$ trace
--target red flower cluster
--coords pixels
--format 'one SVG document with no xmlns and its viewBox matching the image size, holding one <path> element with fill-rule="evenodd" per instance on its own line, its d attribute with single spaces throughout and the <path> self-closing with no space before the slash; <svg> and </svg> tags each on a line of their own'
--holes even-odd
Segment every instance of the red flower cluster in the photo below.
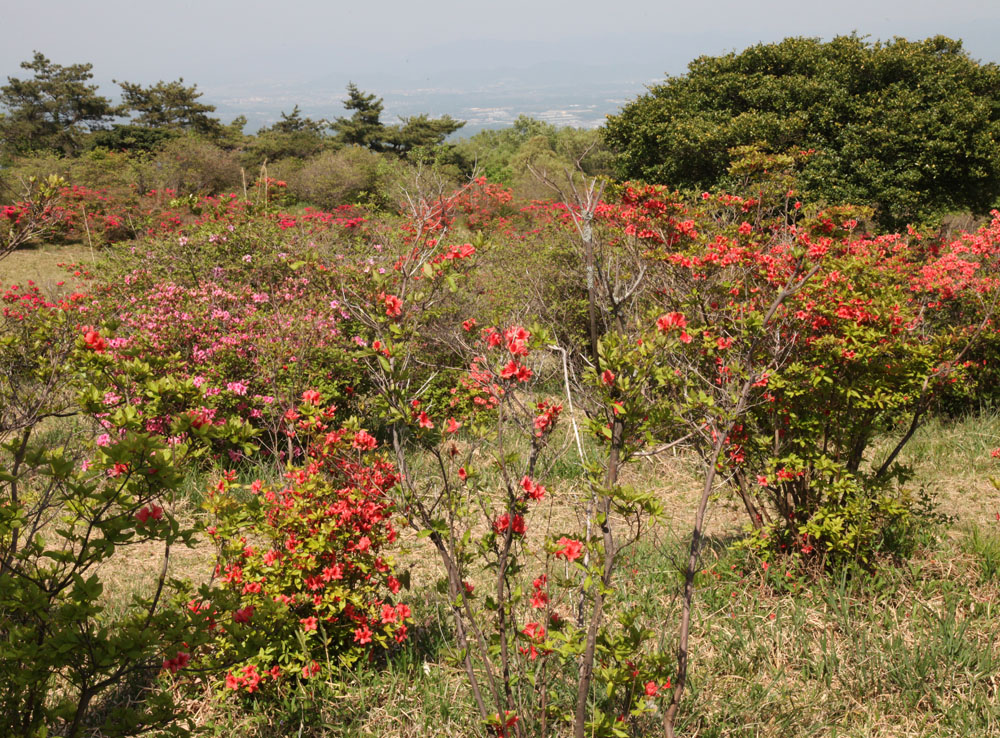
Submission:
<svg viewBox="0 0 1000 738">
<path fill-rule="evenodd" d="M 547 633 L 546 629 L 537 622 L 530 622 L 525 625 L 521 632 L 529 641 L 528 646 L 519 648 L 520 653 L 528 656 L 529 660 L 536 660 L 540 652 L 544 655 L 550 652 L 544 649 L 540 651 L 536 645 L 542 643 L 546 640 Z"/>
<path fill-rule="evenodd" d="M 181 669 L 187 666 L 190 661 L 190 655 L 187 653 L 179 650 L 174 657 L 169 659 L 164 660 L 162 666 L 163 670 L 167 671 L 173 674 L 177 672 Z"/>
<path fill-rule="evenodd" d="M 390 317 L 396 317 L 401 316 L 403 304 L 401 299 L 396 296 L 382 292 L 379 295 L 379 299 L 383 301 L 386 315 Z"/>
<path fill-rule="evenodd" d="M 107 344 L 104 338 L 95 330 L 89 330 L 84 333 L 84 342 L 88 348 L 98 353 L 102 353 L 107 349 Z"/>
<path fill-rule="evenodd" d="M 533 422 L 535 430 L 535 436 L 539 438 L 553 430 L 563 406 L 549 401 L 539 401 L 536 406 L 539 412 Z"/>
<path fill-rule="evenodd" d="M 306 398 L 298 428 L 300 440 L 310 439 L 304 465 L 286 472 L 286 485 L 274 489 L 258 482 L 248 486 L 255 496 L 250 506 L 230 498 L 228 485 L 213 493 L 212 502 L 218 512 L 234 511 L 231 519 L 222 514 L 215 538 L 222 548 L 221 582 L 241 596 L 241 606 L 233 612 L 233 621 L 244 625 L 254 618 L 253 633 L 242 631 L 240 637 L 258 637 L 278 645 L 279 663 L 304 662 L 304 678 L 314 675 L 312 644 L 320 627 L 343 649 L 355 649 L 406 638 L 410 609 L 402 604 L 390 604 L 385 598 L 401 588 L 381 550 L 397 538 L 390 517 L 392 505 L 386 493 L 398 481 L 393 467 L 382 459 L 357 460 L 357 451 L 375 448 L 376 442 L 366 431 L 349 432 L 328 427 L 323 413 Z M 256 668 L 267 670 L 273 663 L 252 663 L 254 670 L 228 675 L 227 684 L 232 688 L 257 689 Z M 307 651 L 301 652 L 301 634 L 305 634 Z M 283 608 L 261 607 L 270 602 L 279 603 Z M 248 524 L 244 512 L 251 512 Z"/>
<path fill-rule="evenodd" d="M 534 481 L 529 476 L 524 476 L 521 482 L 521 486 L 524 491 L 527 498 L 534 500 L 540 500 L 544 497 L 546 490 L 544 486 Z"/>
<path fill-rule="evenodd" d="M 532 370 L 518 363 L 512 359 L 500 372 L 501 379 L 516 379 L 521 382 L 527 382 L 533 375 Z"/>
<path fill-rule="evenodd" d="M 681 312 L 670 312 L 657 319 L 657 327 L 660 332 L 667 334 L 675 330 L 680 330 L 679 340 L 685 343 L 689 343 L 691 338 L 684 329 L 687 327 L 687 319 Z"/>
<path fill-rule="evenodd" d="M 140 525 L 145 525 L 149 520 L 160 521 L 163 516 L 163 508 L 156 504 L 153 504 L 142 507 L 134 516 Z"/>
<path fill-rule="evenodd" d="M 554 555 L 558 558 L 562 558 L 571 562 L 580 557 L 584 545 L 578 540 L 569 538 L 564 536 L 557 541 L 559 548 L 554 551 Z"/>
<path fill-rule="evenodd" d="M 519 514 L 515 514 L 512 519 L 510 515 L 506 513 L 495 520 L 492 527 L 495 533 L 500 534 L 506 532 L 510 527 L 515 535 L 524 535 L 526 530 L 524 517 Z"/>
</svg>

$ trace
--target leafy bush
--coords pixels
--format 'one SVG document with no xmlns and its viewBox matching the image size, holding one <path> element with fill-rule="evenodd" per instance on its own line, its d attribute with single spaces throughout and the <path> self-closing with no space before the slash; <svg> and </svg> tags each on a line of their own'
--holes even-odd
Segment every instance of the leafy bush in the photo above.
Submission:
<svg viewBox="0 0 1000 738">
<path fill-rule="evenodd" d="M 613 186 L 575 176 L 564 202 L 516 206 L 511 191 L 479 179 L 453 191 L 438 170 L 408 168 L 403 212 L 285 210 L 285 187 L 264 176 L 249 198 L 156 192 L 125 201 L 84 187 L 62 192 L 67 238 L 86 226 L 117 241 L 116 221 L 134 223 L 135 240 L 110 246 L 92 291 L 46 307 L 37 292 L 12 291 L 4 334 L 11 382 L 5 427 L 16 429 L 40 392 L 55 410 L 93 419 L 93 431 L 67 442 L 60 419 L 31 420 L 43 463 L 16 484 L 59 478 L 52 488 L 80 490 L 61 499 L 73 516 L 94 496 L 110 500 L 100 556 L 130 544 L 185 540 L 168 501 L 176 480 L 175 457 L 196 470 L 231 459 L 285 472 L 285 479 L 239 484 L 236 469 L 225 472 L 211 499 L 220 556 L 215 588 L 187 598 L 188 607 L 149 619 L 167 649 L 130 657 L 138 675 L 180 669 L 187 658 L 240 700 L 263 691 L 297 707 L 316 682 L 402 638 L 408 623 L 386 551 L 396 535 L 390 514 L 428 541 L 439 562 L 441 600 L 479 719 L 495 733 L 644 734 L 662 717 L 668 733 L 684 692 L 691 611 L 707 504 L 723 481 L 746 511 L 750 545 L 769 562 L 790 551 L 814 567 L 879 564 L 886 549 L 903 557 L 913 551 L 926 516 L 909 491 L 899 452 L 948 387 L 971 392 L 995 326 L 1000 214 L 979 230 L 948 241 L 868 233 L 870 210 L 802 204 L 794 174 L 801 156 L 777 156 L 746 146 L 726 174 L 742 190 L 687 197 L 653 186 Z M 622 566 L 659 512 L 657 494 L 621 475 L 631 460 L 683 446 L 701 458 L 704 482 L 685 573 L 678 666 Z M 80 446 L 92 466 L 73 482 L 63 474 L 58 449 Z M 25 316 L 50 315 L 53 338 Z M 30 510 L 0 533 L 10 538 Z"/>
<path fill-rule="evenodd" d="M 490 181 L 511 187 L 520 202 L 540 197 L 548 198 L 552 195 L 525 166 L 529 163 L 559 177 L 566 168 L 574 172 L 578 164 L 585 174 L 592 176 L 611 175 L 613 166 L 612 151 L 603 143 L 599 131 L 556 126 L 521 114 L 510 127 L 497 130 L 484 130 L 455 144 L 455 153 L 462 162 L 466 173 L 483 175 Z"/>
<path fill-rule="evenodd" d="M 374 648 L 405 640 L 410 610 L 405 604 L 389 601 L 401 589 L 383 549 L 395 541 L 397 534 L 391 522 L 392 504 L 387 494 L 398 480 L 393 466 L 372 452 L 378 447 L 375 439 L 362 428 L 332 428 L 333 410 L 320 408 L 320 393 L 307 390 L 305 403 L 288 419 L 307 451 L 304 460 L 288 469 L 284 488 L 273 488 L 255 480 L 246 496 L 239 487 L 223 479 L 208 503 L 218 523 L 209 530 L 221 551 L 217 571 L 221 586 L 237 595 L 231 618 L 219 632 L 217 658 L 226 658 L 230 653 L 251 654 L 227 674 L 226 687 L 253 693 L 264 679 L 328 677 L 343 666 L 371 656 Z"/>
<path fill-rule="evenodd" d="M 190 402 L 199 392 L 191 383 L 159 378 L 142 362 L 119 363 L 107 353 L 107 342 L 97 329 L 76 327 L 69 316 L 79 312 L 79 299 L 57 305 L 45 301 L 36 289 L 4 293 L 0 338 L 0 694 L 0 731 L 7 735 L 81 735 L 98 730 L 102 735 L 129 735 L 171 725 L 177 715 L 170 692 L 150 689 L 160 674 L 177 673 L 206 638 L 201 628 L 174 605 L 188 593 L 185 584 L 166 577 L 171 548 L 192 542 L 193 531 L 175 517 L 175 494 L 184 480 L 184 467 L 207 452 L 207 445 L 226 436 L 234 446 L 241 429 L 233 423 L 200 428 L 183 415 L 171 421 L 170 435 L 148 431 L 142 414 L 160 415 L 167 407 Z M 132 599 L 112 605 L 103 586 L 107 568 L 139 546 L 161 551 L 162 568 L 150 587 Z"/>
<path fill-rule="evenodd" d="M 235 416 L 263 431 L 258 440 L 265 454 L 288 461 L 302 450 L 285 432 L 285 413 L 293 410 L 304 387 L 315 387 L 340 406 L 340 418 L 348 416 L 364 386 L 347 355 L 350 346 L 344 333 L 351 330 L 340 302 L 332 297 L 341 279 L 351 279 L 350 267 L 317 262 L 317 246 L 309 237 L 319 238 L 328 228 L 350 233 L 354 219 L 338 219 L 333 214 L 305 213 L 301 229 L 290 216 L 249 218 L 244 209 L 224 209 L 220 221 L 185 229 L 188 234 L 150 239 L 139 251 L 133 248 L 110 254 L 104 273 L 120 270 L 120 282 L 101 291 L 94 304 L 115 335 L 111 351 L 117 357 L 156 360 L 165 372 L 193 381 L 203 390 L 199 403 L 184 409 L 212 425 Z M 237 449 L 217 448 L 217 452 L 237 457 Z"/>
<path fill-rule="evenodd" d="M 605 139 L 619 152 L 618 169 L 621 176 L 679 187 L 709 189 L 723 182 L 733 148 L 761 143 L 771 153 L 814 151 L 801 169 L 805 186 L 815 198 L 831 205 L 847 203 L 874 206 L 879 224 L 896 229 L 962 209 L 985 215 L 1000 196 L 1000 157 L 993 142 L 1000 133 L 997 99 L 1000 70 L 995 64 L 978 64 L 957 42 L 941 36 L 913 42 L 901 38 L 873 44 L 853 34 L 822 43 L 819 39 L 792 38 L 717 57 L 702 56 L 691 63 L 686 75 L 667 79 L 608 119 Z"/>
<path fill-rule="evenodd" d="M 835 221 L 833 210 L 787 225 L 769 220 L 750 222 L 760 202 L 730 195 L 704 195 L 697 203 L 676 202 L 666 190 L 648 187 L 625 190 L 621 202 L 602 214 L 616 229 L 645 244 L 644 266 L 655 289 L 644 308 L 656 316 L 654 333 L 682 336 L 680 349 L 662 357 L 662 366 L 679 378 L 678 395 L 668 392 L 662 400 L 679 412 L 677 433 L 692 433 L 714 464 L 726 469 L 754 528 L 770 530 L 772 541 L 799 550 L 868 561 L 883 533 L 908 515 L 907 496 L 894 491 L 889 483 L 905 481 L 906 471 L 893 462 L 944 387 L 970 381 L 975 367 L 962 359 L 991 323 L 1000 240 L 1000 215 L 980 231 L 929 251 L 918 236 L 855 234 L 856 220 Z M 627 358 L 637 350 L 622 350 L 608 358 L 608 369 L 618 377 L 638 376 Z M 899 441 L 884 459 L 871 459 L 865 454 L 876 437 L 894 433 Z"/>
<path fill-rule="evenodd" d="M 190 134 L 169 139 L 158 149 L 154 157 L 157 180 L 155 189 L 170 189 L 182 194 L 214 194 L 236 190 L 241 184 L 240 166 L 235 154 L 197 136 Z"/>
<path fill-rule="evenodd" d="M 283 175 L 288 183 L 289 190 L 300 200 L 328 209 L 380 196 L 387 161 L 374 152 L 362 147 L 351 146 L 340 150 L 323 153 L 308 161 L 298 169 Z"/>
</svg>

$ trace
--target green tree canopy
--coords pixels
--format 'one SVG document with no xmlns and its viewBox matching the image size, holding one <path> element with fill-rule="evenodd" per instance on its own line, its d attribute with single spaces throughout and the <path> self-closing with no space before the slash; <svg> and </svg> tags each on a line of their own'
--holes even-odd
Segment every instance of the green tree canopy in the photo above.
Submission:
<svg viewBox="0 0 1000 738">
<path fill-rule="evenodd" d="M 447 136 L 464 126 L 466 122 L 456 120 L 447 115 L 433 119 L 424 114 L 401 119 L 401 124 L 386 128 L 384 148 L 393 152 L 404 156 L 417 147 L 426 147 L 431 148 L 439 146 L 443 143 Z"/>
<path fill-rule="evenodd" d="M 6 155 L 38 150 L 52 150 L 67 154 L 77 153 L 83 146 L 83 141 L 87 133 L 100 129 L 117 114 L 109 99 L 97 94 L 97 86 L 87 82 L 93 77 L 91 64 L 57 65 L 36 50 L 32 60 L 20 63 L 23 69 L 33 72 L 31 79 L 8 78 L 8 83 L 0 88 L 0 104 L 7 112 L 0 120 L 0 143 Z"/>
<path fill-rule="evenodd" d="M 115 124 L 109 129 L 97 131 L 89 139 L 90 148 L 101 148 L 113 151 L 127 151 L 134 152 L 155 150 L 164 142 L 176 134 L 170 130 L 126 124 Z"/>
<path fill-rule="evenodd" d="M 353 111 L 350 117 L 339 117 L 330 124 L 339 143 L 367 147 L 377 151 L 381 149 L 384 139 L 385 125 L 380 121 L 384 103 L 381 98 L 376 99 L 376 95 L 363 93 L 352 81 L 347 87 L 348 97 L 344 104 L 345 109 Z"/>
<path fill-rule="evenodd" d="M 224 131 L 220 121 L 208 114 L 215 111 L 215 106 L 197 101 L 204 94 L 197 91 L 197 85 L 186 86 L 181 78 L 167 83 L 162 81 L 147 87 L 128 82 L 115 82 L 121 87 L 124 110 L 135 114 L 132 123 L 142 127 L 164 129 L 181 129 L 207 135 L 218 136 Z"/>
<path fill-rule="evenodd" d="M 328 143 L 328 138 L 325 131 L 329 124 L 322 120 L 317 121 L 302 115 L 297 104 L 290 114 L 281 113 L 281 118 L 269 127 L 261 128 L 245 150 L 242 159 L 245 166 L 260 166 L 263 162 L 291 158 L 306 159 L 323 151 Z"/>
<path fill-rule="evenodd" d="M 611 174 L 611 152 L 596 129 L 561 127 L 521 114 L 510 127 L 499 129 L 487 129 L 457 143 L 456 148 L 463 161 L 465 171 L 468 175 L 475 171 L 484 174 L 488 179 L 522 189 L 534 176 L 527 169 L 529 163 L 533 168 L 558 175 L 567 170 L 574 171 L 579 167 L 584 173 L 594 176 Z M 546 191 L 531 186 L 533 196 L 547 196 Z"/>
<path fill-rule="evenodd" d="M 344 104 L 345 109 L 353 112 L 350 117 L 339 117 L 330 124 L 337 142 L 344 145 L 356 145 L 366 147 L 374 151 L 387 151 L 403 156 L 418 148 L 425 149 L 440 146 L 446 137 L 466 124 L 446 115 L 439 118 L 431 118 L 425 114 L 404 118 L 399 125 L 386 126 L 381 120 L 384 102 L 373 94 L 364 93 L 352 82 L 347 87 L 348 97 Z"/>
<path fill-rule="evenodd" d="M 815 150 L 801 167 L 802 182 L 813 196 L 829 201 L 873 205 L 880 224 L 891 227 L 924 220 L 951 210 L 985 211 L 996 204 L 1000 187 L 1000 68 L 972 60 L 957 41 L 940 36 L 921 41 L 868 42 L 853 34 L 824 43 L 816 39 L 792 38 L 717 57 L 699 57 L 689 65 L 687 74 L 668 79 L 608 118 L 604 138 L 617 150 L 619 175 L 681 187 L 707 188 L 724 183 L 732 149 L 751 145 L 773 153 Z"/>
<path fill-rule="evenodd" d="M 316 121 L 302 115 L 299 107 L 296 103 L 291 114 L 286 114 L 283 110 L 280 114 L 280 119 L 268 128 L 262 128 L 258 133 L 271 132 L 287 134 L 305 132 L 322 135 L 324 129 L 328 124 L 324 120 Z"/>
</svg>

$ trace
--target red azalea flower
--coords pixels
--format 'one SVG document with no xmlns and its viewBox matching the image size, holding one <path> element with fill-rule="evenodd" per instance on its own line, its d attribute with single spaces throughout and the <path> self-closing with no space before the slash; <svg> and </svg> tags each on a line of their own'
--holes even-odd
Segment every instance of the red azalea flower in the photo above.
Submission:
<svg viewBox="0 0 1000 738">
<path fill-rule="evenodd" d="M 568 561 L 573 561 L 580 557 L 583 546 L 581 542 L 577 540 L 568 538 L 564 536 L 557 541 L 560 547 L 553 554 L 558 558 L 563 558 Z"/>
<path fill-rule="evenodd" d="M 163 662 L 163 669 L 171 673 L 175 673 L 181 669 L 187 666 L 190 661 L 190 655 L 180 650 L 172 659 L 168 659 Z"/>
<path fill-rule="evenodd" d="M 98 353 L 103 353 L 106 349 L 106 343 L 103 337 L 96 331 L 91 330 L 84 333 L 84 341 L 88 348 Z"/>
<path fill-rule="evenodd" d="M 686 317 L 682 313 L 676 312 L 670 312 L 657 319 L 657 326 L 660 331 L 666 333 L 673 329 L 684 329 L 687 325 Z"/>
<path fill-rule="evenodd" d="M 352 446 L 360 450 L 374 450 L 378 444 L 375 438 L 364 430 L 361 430 L 356 433 L 352 442 Z"/>
<path fill-rule="evenodd" d="M 386 315 L 390 317 L 398 317 L 402 311 L 402 302 L 398 296 L 381 293 L 380 298 L 384 301 Z"/>
<path fill-rule="evenodd" d="M 539 500 L 543 498 L 546 491 L 545 487 L 526 476 L 524 476 L 521 482 L 522 489 L 525 491 L 527 497 L 534 500 Z"/>
<path fill-rule="evenodd" d="M 531 607 L 537 609 L 541 609 L 545 607 L 548 601 L 548 595 L 543 589 L 536 589 L 530 600 Z"/>
</svg>

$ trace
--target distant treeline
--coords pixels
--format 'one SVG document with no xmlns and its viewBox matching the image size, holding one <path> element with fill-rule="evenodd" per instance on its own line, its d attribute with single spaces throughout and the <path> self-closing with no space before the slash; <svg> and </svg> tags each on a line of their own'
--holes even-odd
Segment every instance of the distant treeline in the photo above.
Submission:
<svg viewBox="0 0 1000 738">
<path fill-rule="evenodd" d="M 377 206 L 391 201 L 389 190 L 410 167 L 431 166 L 455 181 L 478 175 L 511 187 L 520 198 L 546 197 L 552 192 L 542 181 L 572 169 L 591 175 L 658 183 L 689 191 L 742 187 L 750 180 L 784 177 L 800 197 L 815 203 L 867 205 L 879 227 L 897 229 L 908 224 L 936 224 L 951 213 L 985 214 L 1000 201 L 1000 68 L 971 59 L 960 42 L 940 36 L 920 41 L 872 42 L 852 34 L 824 42 L 803 37 L 754 46 L 742 52 L 693 60 L 684 76 L 671 77 L 628 104 L 599 130 L 560 128 L 522 115 L 511 127 L 452 140 L 465 123 L 448 116 L 415 115 L 386 125 L 382 100 L 350 83 L 343 116 L 330 120 L 309 118 L 297 107 L 252 136 L 244 133 L 245 117 L 223 124 L 196 88 L 180 79 L 147 86 L 121 81 L 122 103 L 116 106 L 91 83 L 91 64 L 56 65 L 40 53 L 21 65 L 33 77 L 9 78 L 0 91 L 0 159 L 7 184 L 25 174 L 57 172 L 90 185 L 114 184 L 205 193 L 236 188 L 265 164 L 270 175 L 286 181 L 292 197 L 325 207 L 356 201 Z"/>
<path fill-rule="evenodd" d="M 236 189 L 255 179 L 263 166 L 271 177 L 287 181 L 290 196 L 326 208 L 354 201 L 377 206 L 392 199 L 388 189 L 413 166 L 434 166 L 446 177 L 457 180 L 476 175 L 516 188 L 525 198 L 549 194 L 531 172 L 582 168 L 592 175 L 611 175 L 613 160 L 598 131 L 557 127 L 522 115 L 509 129 L 486 131 L 456 142 L 445 141 L 465 124 L 449 116 L 414 115 L 392 125 L 383 122 L 383 100 L 348 84 L 344 115 L 331 120 L 310 118 L 296 106 L 272 125 L 247 136 L 243 116 L 226 124 L 213 115 L 215 107 L 201 101 L 202 92 L 182 79 L 147 86 L 121 81 L 122 103 L 116 106 L 92 84 L 92 64 L 57 65 L 38 52 L 32 60 L 21 64 L 33 77 L 12 78 L 0 91 L 0 154 L 8 191 L 26 176 L 57 173 L 83 185 L 111 187 L 130 186 L 141 190 L 164 189 L 205 194 Z"/>
</svg>

